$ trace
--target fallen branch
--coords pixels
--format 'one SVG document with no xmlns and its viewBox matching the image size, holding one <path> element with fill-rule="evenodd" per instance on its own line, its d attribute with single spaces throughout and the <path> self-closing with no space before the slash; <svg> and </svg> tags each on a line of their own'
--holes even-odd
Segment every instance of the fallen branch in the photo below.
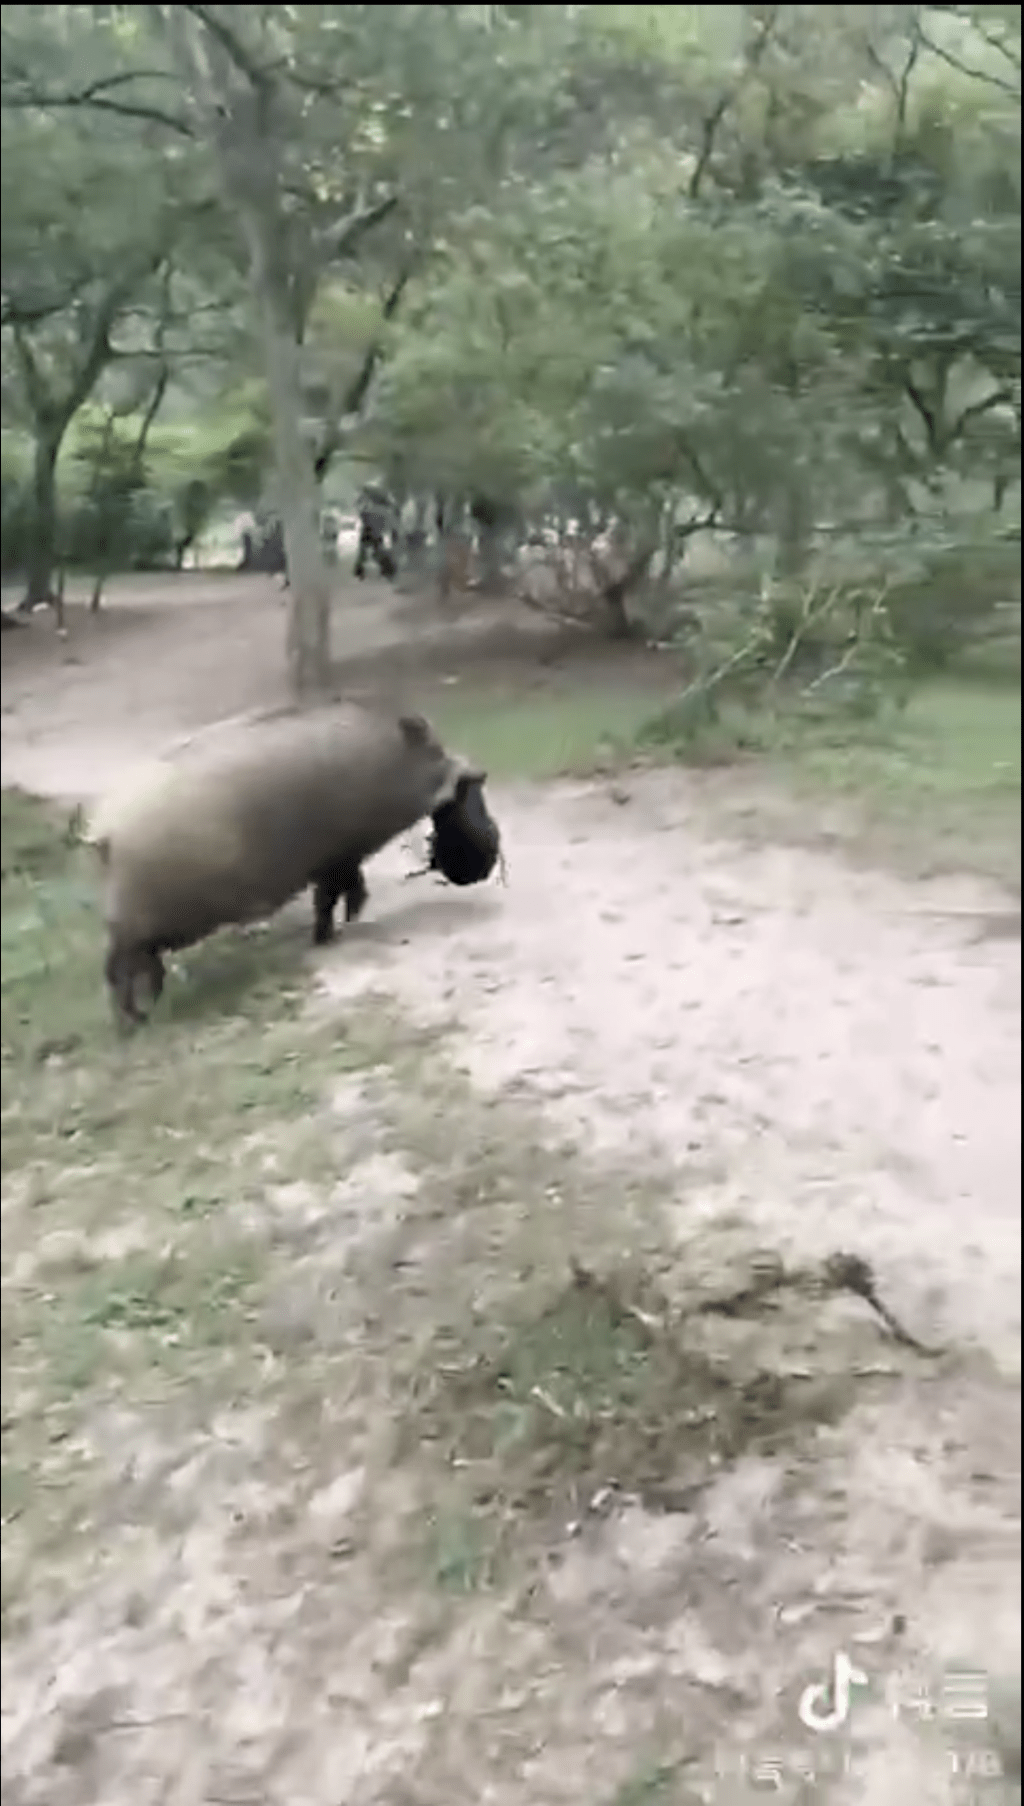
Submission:
<svg viewBox="0 0 1024 1806">
<path fill-rule="evenodd" d="M 924 1344 L 907 1330 L 879 1297 L 873 1272 L 869 1264 L 860 1256 L 846 1253 L 836 1253 L 825 1262 L 823 1277 L 826 1285 L 835 1290 L 847 1291 L 868 1303 L 886 1325 L 895 1340 L 923 1355 L 934 1357 L 944 1352 L 941 1348 Z"/>
<path fill-rule="evenodd" d="M 896 1341 L 920 1354 L 935 1357 L 945 1352 L 940 1348 L 926 1345 L 905 1328 L 879 1296 L 875 1277 L 869 1263 L 859 1255 L 838 1252 L 827 1258 L 820 1269 L 787 1269 L 779 1257 L 772 1255 L 762 1260 L 751 1282 L 737 1292 L 699 1304 L 696 1309 L 702 1314 L 713 1314 L 735 1317 L 745 1315 L 771 1293 L 786 1288 L 832 1293 L 845 1291 L 864 1300 L 879 1316 Z"/>
</svg>

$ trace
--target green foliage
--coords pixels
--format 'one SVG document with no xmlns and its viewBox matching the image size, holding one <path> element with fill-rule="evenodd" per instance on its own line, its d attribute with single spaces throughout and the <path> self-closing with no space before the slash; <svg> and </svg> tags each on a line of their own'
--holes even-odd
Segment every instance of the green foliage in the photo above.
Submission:
<svg viewBox="0 0 1024 1806">
<path fill-rule="evenodd" d="M 60 463 L 57 541 L 66 568 L 108 572 L 176 565 L 217 516 L 228 508 L 254 508 L 263 492 L 269 458 L 270 430 L 264 386 L 250 381 L 211 397 L 200 411 L 193 403 L 187 416 L 151 423 L 141 458 L 136 454 L 147 416 L 139 411 L 116 414 L 99 402 L 85 406 L 69 430 Z M 2 542 L 4 573 L 24 570 L 32 535 L 31 448 L 25 435 L 9 434 L 4 443 Z"/>
<path fill-rule="evenodd" d="M 32 502 L 27 479 L 26 443 L 23 435 L 10 434 L 5 431 L 3 437 L 3 462 L 0 477 L 0 564 L 4 577 L 24 569 L 31 542 L 33 522 Z"/>
<path fill-rule="evenodd" d="M 213 357 L 226 367 L 244 337 L 238 315 L 237 253 L 214 210 L 202 158 L 170 124 L 166 76 L 153 64 L 143 18 L 130 9 L 9 7 L 3 15 L 3 255 L 4 423 L 29 435 L 34 446 L 19 492 L 4 498 L 4 566 L 28 566 L 30 595 L 45 596 L 53 564 L 62 556 L 105 566 L 146 562 L 171 553 L 177 531 L 174 503 L 149 497 L 144 449 L 154 418 L 169 395 L 187 393 L 198 366 Z M 75 494 L 74 465 L 85 466 L 85 497 L 62 509 L 56 475 L 66 437 L 84 408 L 87 413 L 63 472 Z M 148 66 L 150 73 L 135 90 L 129 71 Z M 196 514 L 195 490 L 185 512 Z"/>
<path fill-rule="evenodd" d="M 178 556 L 222 504 L 254 504 L 268 484 L 273 441 L 283 481 L 302 464 L 376 465 L 405 496 L 489 497 L 512 520 L 571 528 L 586 551 L 614 524 L 624 575 L 596 612 L 620 629 L 631 620 L 626 590 L 653 574 L 668 588 L 702 533 L 742 547 L 798 591 L 811 569 L 854 563 L 860 581 L 885 588 L 888 629 L 913 665 L 955 653 L 986 621 L 976 582 L 964 607 L 928 609 L 954 546 L 975 577 L 995 534 L 1018 528 L 1020 434 L 1020 19 L 1010 8 L 264 7 L 257 10 L 5 8 L 5 401 L 5 420 L 44 438 L 56 404 L 66 425 L 91 394 L 118 424 L 101 461 L 85 429 L 62 473 L 85 460 L 91 517 L 68 535 L 75 547 L 110 545 L 109 520 L 132 545 L 157 531 Z M 40 506 L 4 468 L 4 566 Z M 161 370 L 168 373 L 166 406 L 133 464 L 129 448 Z M 255 395 L 257 320 L 269 389 Z M 248 101 L 263 94 L 260 133 Z"/>
<path fill-rule="evenodd" d="M 890 706 L 906 704 L 905 657 L 892 630 L 884 589 L 870 590 L 857 585 L 827 584 L 814 578 L 804 586 L 766 583 L 759 597 L 709 611 L 699 633 L 686 632 L 686 647 L 694 673 L 679 696 L 648 724 L 643 737 L 650 743 L 699 748 L 702 744 L 755 746 L 768 723 L 779 718 L 812 720 L 823 714 L 857 720 L 872 720 Z"/>
<path fill-rule="evenodd" d="M 899 572 L 888 591 L 887 611 L 894 635 L 914 671 L 939 671 L 961 661 L 968 651 L 988 644 L 1017 644 L 1019 673 L 1020 607 L 1020 529 L 997 535 L 977 536 L 964 540 L 952 534 L 933 538 L 917 548 L 902 546 Z"/>
</svg>

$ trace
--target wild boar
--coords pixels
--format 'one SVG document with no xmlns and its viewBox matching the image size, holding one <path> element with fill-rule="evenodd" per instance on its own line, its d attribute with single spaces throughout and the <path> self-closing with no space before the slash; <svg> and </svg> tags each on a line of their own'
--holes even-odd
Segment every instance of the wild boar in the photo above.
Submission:
<svg viewBox="0 0 1024 1806">
<path fill-rule="evenodd" d="M 368 897 L 362 864 L 397 836 L 456 798 L 462 779 L 484 776 L 445 748 L 422 716 L 393 716 L 352 704 L 334 704 L 303 712 L 286 710 L 230 721 L 177 746 L 99 804 L 83 835 L 96 848 L 104 875 L 104 912 L 108 935 L 105 977 L 122 1027 L 144 1020 L 137 991 L 144 980 L 154 1002 L 164 986 L 163 953 L 194 945 L 222 926 L 263 920 L 311 885 L 314 893 L 314 944 L 323 944 L 333 936 L 335 905 L 344 897 L 346 922 L 358 916 Z"/>
</svg>

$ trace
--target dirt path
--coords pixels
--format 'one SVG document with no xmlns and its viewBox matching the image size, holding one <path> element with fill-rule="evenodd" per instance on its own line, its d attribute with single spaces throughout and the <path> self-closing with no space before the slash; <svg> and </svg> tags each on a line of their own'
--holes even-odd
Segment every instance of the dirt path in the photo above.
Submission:
<svg viewBox="0 0 1024 1806">
<path fill-rule="evenodd" d="M 276 579 L 188 573 L 111 580 L 101 612 L 90 616 L 79 584 L 68 589 L 66 638 L 58 636 L 49 612 L 37 614 L 30 629 L 4 634 L 2 740 L 5 780 L 42 794 L 58 794 L 71 782 L 75 798 L 90 796 L 116 778 L 126 760 L 143 758 L 176 737 L 216 720 L 278 703 L 285 697 L 284 647 L 286 598 Z M 440 618 L 430 606 L 373 579 L 364 583 L 338 582 L 333 623 L 333 649 L 344 665 L 338 677 L 353 694 L 380 688 L 380 653 L 391 653 L 396 692 L 415 696 L 423 659 L 439 648 L 509 624 L 509 609 L 467 609 L 458 619 Z M 391 669 L 383 664 L 386 687 Z"/>
<path fill-rule="evenodd" d="M 462 905 L 469 926 L 454 931 L 448 892 L 410 903 L 406 944 L 374 944 L 389 918 L 363 931 L 358 964 L 340 952 L 329 977 L 340 988 L 381 983 L 424 1008 L 441 998 L 465 1027 L 464 1063 L 475 1084 L 531 1092 L 588 1144 L 641 1160 L 669 1159 L 678 1178 L 680 1235 L 702 1215 L 741 1215 L 765 1241 L 811 1259 L 833 1248 L 844 1231 L 906 1297 L 926 1339 L 969 1336 L 1011 1372 L 1019 1368 L 1020 944 L 978 935 L 999 898 L 969 878 L 912 885 L 789 848 L 752 849 L 711 838 L 699 783 L 678 774 L 644 774 L 622 786 L 569 785 L 500 799 L 510 850 L 510 884 Z"/>
<path fill-rule="evenodd" d="M 317 1762 L 294 1759 L 269 1790 L 217 1792 L 217 1800 L 426 1806 L 488 1800 L 500 1806 L 630 1806 L 769 1797 L 889 1806 L 1019 1798 L 1020 944 L 977 932 L 995 899 L 971 879 L 912 885 L 793 848 L 752 848 L 713 822 L 700 781 L 658 773 L 617 785 L 567 785 L 495 798 L 508 845 L 509 886 L 463 896 L 404 879 L 408 857 L 394 849 L 374 867 L 369 916 L 321 966 L 321 987 L 340 1005 L 384 991 L 411 1017 L 458 1023 L 453 1049 L 479 1098 L 529 1098 L 553 1133 L 572 1136 L 591 1160 L 652 1175 L 659 1189 L 660 1232 L 684 1266 L 716 1249 L 769 1249 L 796 1264 L 851 1250 L 871 1262 L 884 1298 L 918 1339 L 947 1351 L 940 1361 L 894 1349 L 864 1305 L 849 1304 L 851 1339 L 897 1380 L 822 1437 L 796 1488 L 782 1464 L 747 1456 L 706 1490 L 698 1513 L 660 1515 L 614 1496 L 583 1531 L 563 1524 L 528 1601 L 473 1600 L 442 1653 L 394 1671 L 402 1623 L 351 1581 L 359 1644 L 335 1653 L 329 1696 L 347 1702 L 333 1733 L 316 1705 Z M 77 795 L 140 742 L 137 721 L 96 720 L 97 684 L 45 732 L 23 696 L 3 725 L 7 776 Z M 856 1703 L 856 1747 L 805 1729 L 796 1712 L 803 1687 L 828 1677 L 841 1650 L 870 1678 L 874 1692 Z M 288 1666 L 285 1604 L 252 1620 L 251 1712 L 237 1701 L 238 1738 L 252 1737 Z M 711 1770 L 627 1765 L 624 1750 L 674 1748 L 685 1732 L 717 1753 Z M 957 1715 L 949 1672 L 987 1677 L 989 1718 Z M 212 1802 L 202 1765 L 144 1798 Z M 193 1631 L 237 1640 L 245 1612 L 227 1597 Z M 796 1357 L 769 1324 L 775 1358 Z M 175 725 L 195 725 L 192 703 Z"/>
<path fill-rule="evenodd" d="M 752 849 L 711 838 L 699 786 L 674 773 L 633 780 L 628 790 L 578 786 L 500 800 L 512 862 L 509 889 L 454 903 L 448 895 L 405 904 L 396 857 L 378 919 L 359 930 L 359 957 L 340 949 L 323 973 L 334 996 L 384 988 L 424 1015 L 450 1011 L 463 1026 L 460 1055 L 475 1087 L 529 1094 L 586 1146 L 667 1173 L 670 1231 L 682 1256 L 730 1233 L 800 1263 L 850 1248 L 871 1262 L 886 1300 L 920 1340 L 958 1350 L 965 1370 L 936 1385 L 923 1368 L 901 1396 L 851 1419 L 803 1496 L 804 1526 L 820 1513 L 816 1532 L 793 1535 L 772 1474 L 740 1464 L 709 1509 L 717 1554 L 730 1553 L 739 1584 L 787 1609 L 736 1680 L 762 1696 L 733 1749 L 748 1751 L 747 1782 L 759 1760 L 791 1747 L 800 1728 L 764 1700 L 792 1702 L 800 1675 L 828 1668 L 835 1649 L 858 1650 L 873 1677 L 928 1689 L 939 1707 L 943 1664 L 987 1672 L 996 1692 L 1019 1675 L 1017 1429 L 1020 1334 L 1020 944 L 978 938 L 978 920 L 994 899 L 969 879 L 914 886 L 791 849 Z M 607 1531 L 604 1573 L 591 1549 L 573 1586 L 646 1591 L 653 1561 L 680 1604 L 676 1631 L 719 1653 L 732 1642 L 716 1609 L 692 1612 L 692 1548 L 626 1557 Z M 876 1802 L 947 1799 L 941 1748 L 915 1769 L 903 1726 L 875 1724 L 876 1749 L 854 1782 L 829 1781 L 830 1797 Z M 864 1360 L 880 1357 L 873 1329 L 864 1322 Z"/>
</svg>

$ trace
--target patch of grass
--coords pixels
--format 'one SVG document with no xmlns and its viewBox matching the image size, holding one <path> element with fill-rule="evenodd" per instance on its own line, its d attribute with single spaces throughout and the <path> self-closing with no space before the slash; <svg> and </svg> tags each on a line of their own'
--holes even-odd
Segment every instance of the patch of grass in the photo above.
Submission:
<svg viewBox="0 0 1024 1806">
<path fill-rule="evenodd" d="M 1019 687 L 948 680 L 923 686 L 911 698 L 905 713 L 883 733 L 869 729 L 829 741 L 825 735 L 807 736 L 782 754 L 779 762 L 788 778 L 805 788 L 855 802 L 868 817 L 905 838 L 908 852 L 925 859 L 934 854 L 940 863 L 964 863 L 1020 885 L 1021 703 Z"/>
<path fill-rule="evenodd" d="M 8 1062 L 31 1062 L 81 1045 L 98 1033 L 102 992 L 98 978 L 102 957 L 102 935 L 94 886 L 89 883 L 82 859 L 76 854 L 66 818 L 17 792 L 3 792 L 0 843 L 2 847 L 2 1033 L 5 1068 Z"/>
<path fill-rule="evenodd" d="M 679 1796 L 677 1791 L 683 1765 L 677 1762 L 649 1761 L 643 1764 L 633 1776 L 619 1786 L 609 1802 L 609 1806 L 678 1806 Z"/>
<path fill-rule="evenodd" d="M 482 1515 L 457 1507 L 435 1511 L 429 1519 L 426 1543 L 426 1559 L 434 1581 L 440 1590 L 458 1595 L 476 1592 L 490 1581 L 494 1573 L 495 1545 L 493 1529 Z"/>
<path fill-rule="evenodd" d="M 5 1058 L 40 1065 L 52 1057 L 110 1048 L 112 1018 L 102 974 L 104 936 L 94 889 L 77 871 L 77 854 L 71 872 L 46 882 L 21 878 L 4 887 L 2 1029 Z M 184 1029 L 222 1022 L 227 1015 L 259 1021 L 272 1005 L 276 1012 L 297 1010 L 301 1000 L 299 985 L 304 945 L 294 926 L 275 923 L 265 929 L 222 935 L 168 964 L 167 989 L 152 1018 L 157 1036 L 174 1024 Z"/>
<path fill-rule="evenodd" d="M 666 1311 L 651 1311 L 649 1288 L 619 1271 L 601 1280 L 578 1268 L 569 1282 L 539 1311 L 508 1323 L 496 1349 L 458 1355 L 443 1341 L 422 1404 L 431 1437 L 450 1449 L 452 1459 L 476 1469 L 479 1486 L 499 1489 L 506 1508 L 549 1511 L 555 1501 L 587 1500 L 606 1486 L 621 1487 L 655 1507 L 675 1508 L 691 1488 L 700 1488 L 745 1451 L 778 1447 L 809 1423 L 834 1419 L 852 1402 L 851 1386 L 790 1381 L 771 1371 L 747 1371 L 715 1358 Z"/>
<path fill-rule="evenodd" d="M 35 798 L 22 791 L 11 789 L 2 791 L 3 831 L 0 841 L 0 877 L 5 885 L 13 881 L 63 874 L 75 836 L 72 819 L 67 813 L 44 808 Z"/>
<path fill-rule="evenodd" d="M 726 711 L 722 719 L 676 741 L 667 725 L 652 737 L 651 724 L 656 712 L 651 676 L 624 668 L 619 679 L 587 671 L 567 669 L 556 684 L 524 691 L 494 685 L 444 690 L 431 710 L 443 735 L 481 760 L 494 780 L 537 780 L 614 768 L 636 757 L 679 758 L 696 765 L 731 765 L 742 754 L 747 772 L 764 771 L 807 802 L 836 800 L 858 814 L 882 856 L 974 868 L 1016 885 L 1020 876 L 1020 689 L 1004 677 L 954 677 L 924 683 L 913 692 L 905 709 L 870 721 L 826 715 L 812 722 Z"/>
<path fill-rule="evenodd" d="M 1021 690 L 1004 679 L 982 681 L 960 677 L 927 682 L 913 691 L 903 709 L 888 708 L 876 717 L 859 719 L 825 710 L 818 717 L 750 712 L 733 703 L 713 719 L 701 710 L 701 697 L 677 717 L 671 704 L 644 724 L 637 739 L 644 751 L 695 765 L 731 765 L 743 758 L 744 775 L 763 773 L 777 780 L 779 799 L 796 794 L 808 833 L 814 839 L 815 805 L 838 804 L 847 812 L 850 842 L 860 838 L 877 854 L 918 871 L 921 867 L 974 869 L 1020 887 Z M 784 839 L 787 827 L 781 815 L 771 826 Z"/>
<path fill-rule="evenodd" d="M 661 1201 L 678 1191 L 666 1175 L 592 1163 L 574 1146 L 554 1142 L 528 1107 L 516 1100 L 478 1097 L 440 1050 L 411 1065 L 398 1058 L 391 1121 L 396 1143 L 421 1183 L 393 1229 L 359 1252 L 353 1274 L 365 1306 L 357 1337 L 395 1426 L 390 1458 L 413 1484 L 408 1549 L 444 1591 L 468 1591 L 506 1575 L 537 1542 L 616 1493 L 640 1498 L 650 1509 L 686 1509 L 717 1474 L 747 1451 L 799 1450 L 812 1426 L 840 1418 L 858 1391 L 854 1353 L 821 1327 L 822 1306 L 794 1290 L 779 1305 L 767 1340 L 761 1321 L 739 1322 L 705 1308 L 709 1288 L 738 1298 L 750 1284 L 748 1237 L 688 1250 L 685 1263 L 667 1249 Z M 629 1271 L 623 1271 L 622 1246 L 632 1250 Z"/>
<path fill-rule="evenodd" d="M 89 1423 L 114 1400 L 133 1401 L 156 1415 L 209 1408 L 217 1391 L 253 1391 L 264 1368 L 263 1316 L 286 1284 L 292 1265 L 273 1200 L 279 1187 L 328 1191 L 345 1167 L 343 1126 L 332 1112 L 329 1093 L 341 1076 L 389 1059 L 395 1026 L 378 1011 L 337 1018 L 309 1006 L 297 983 L 301 938 L 284 923 L 197 949 L 190 982 L 177 980 L 150 1024 L 125 1043 L 115 1035 L 102 981 L 102 930 L 92 887 L 62 816 L 30 798 L 4 793 L 2 818 L 4 958 L 2 980 L 3 1288 L 4 1495 L 13 1498 L 22 1544 L 53 1537 L 54 1522 L 76 1522 L 76 1490 L 94 1485 Z M 51 1475 L 35 1501 L 22 1476 L 42 1471 Z"/>
<path fill-rule="evenodd" d="M 430 711 L 440 733 L 451 744 L 464 749 L 484 765 L 493 781 L 516 779 L 538 781 L 562 775 L 586 772 L 626 758 L 652 708 L 651 685 L 631 685 L 628 676 L 617 682 L 583 671 L 572 684 L 530 691 L 445 692 Z"/>
</svg>

